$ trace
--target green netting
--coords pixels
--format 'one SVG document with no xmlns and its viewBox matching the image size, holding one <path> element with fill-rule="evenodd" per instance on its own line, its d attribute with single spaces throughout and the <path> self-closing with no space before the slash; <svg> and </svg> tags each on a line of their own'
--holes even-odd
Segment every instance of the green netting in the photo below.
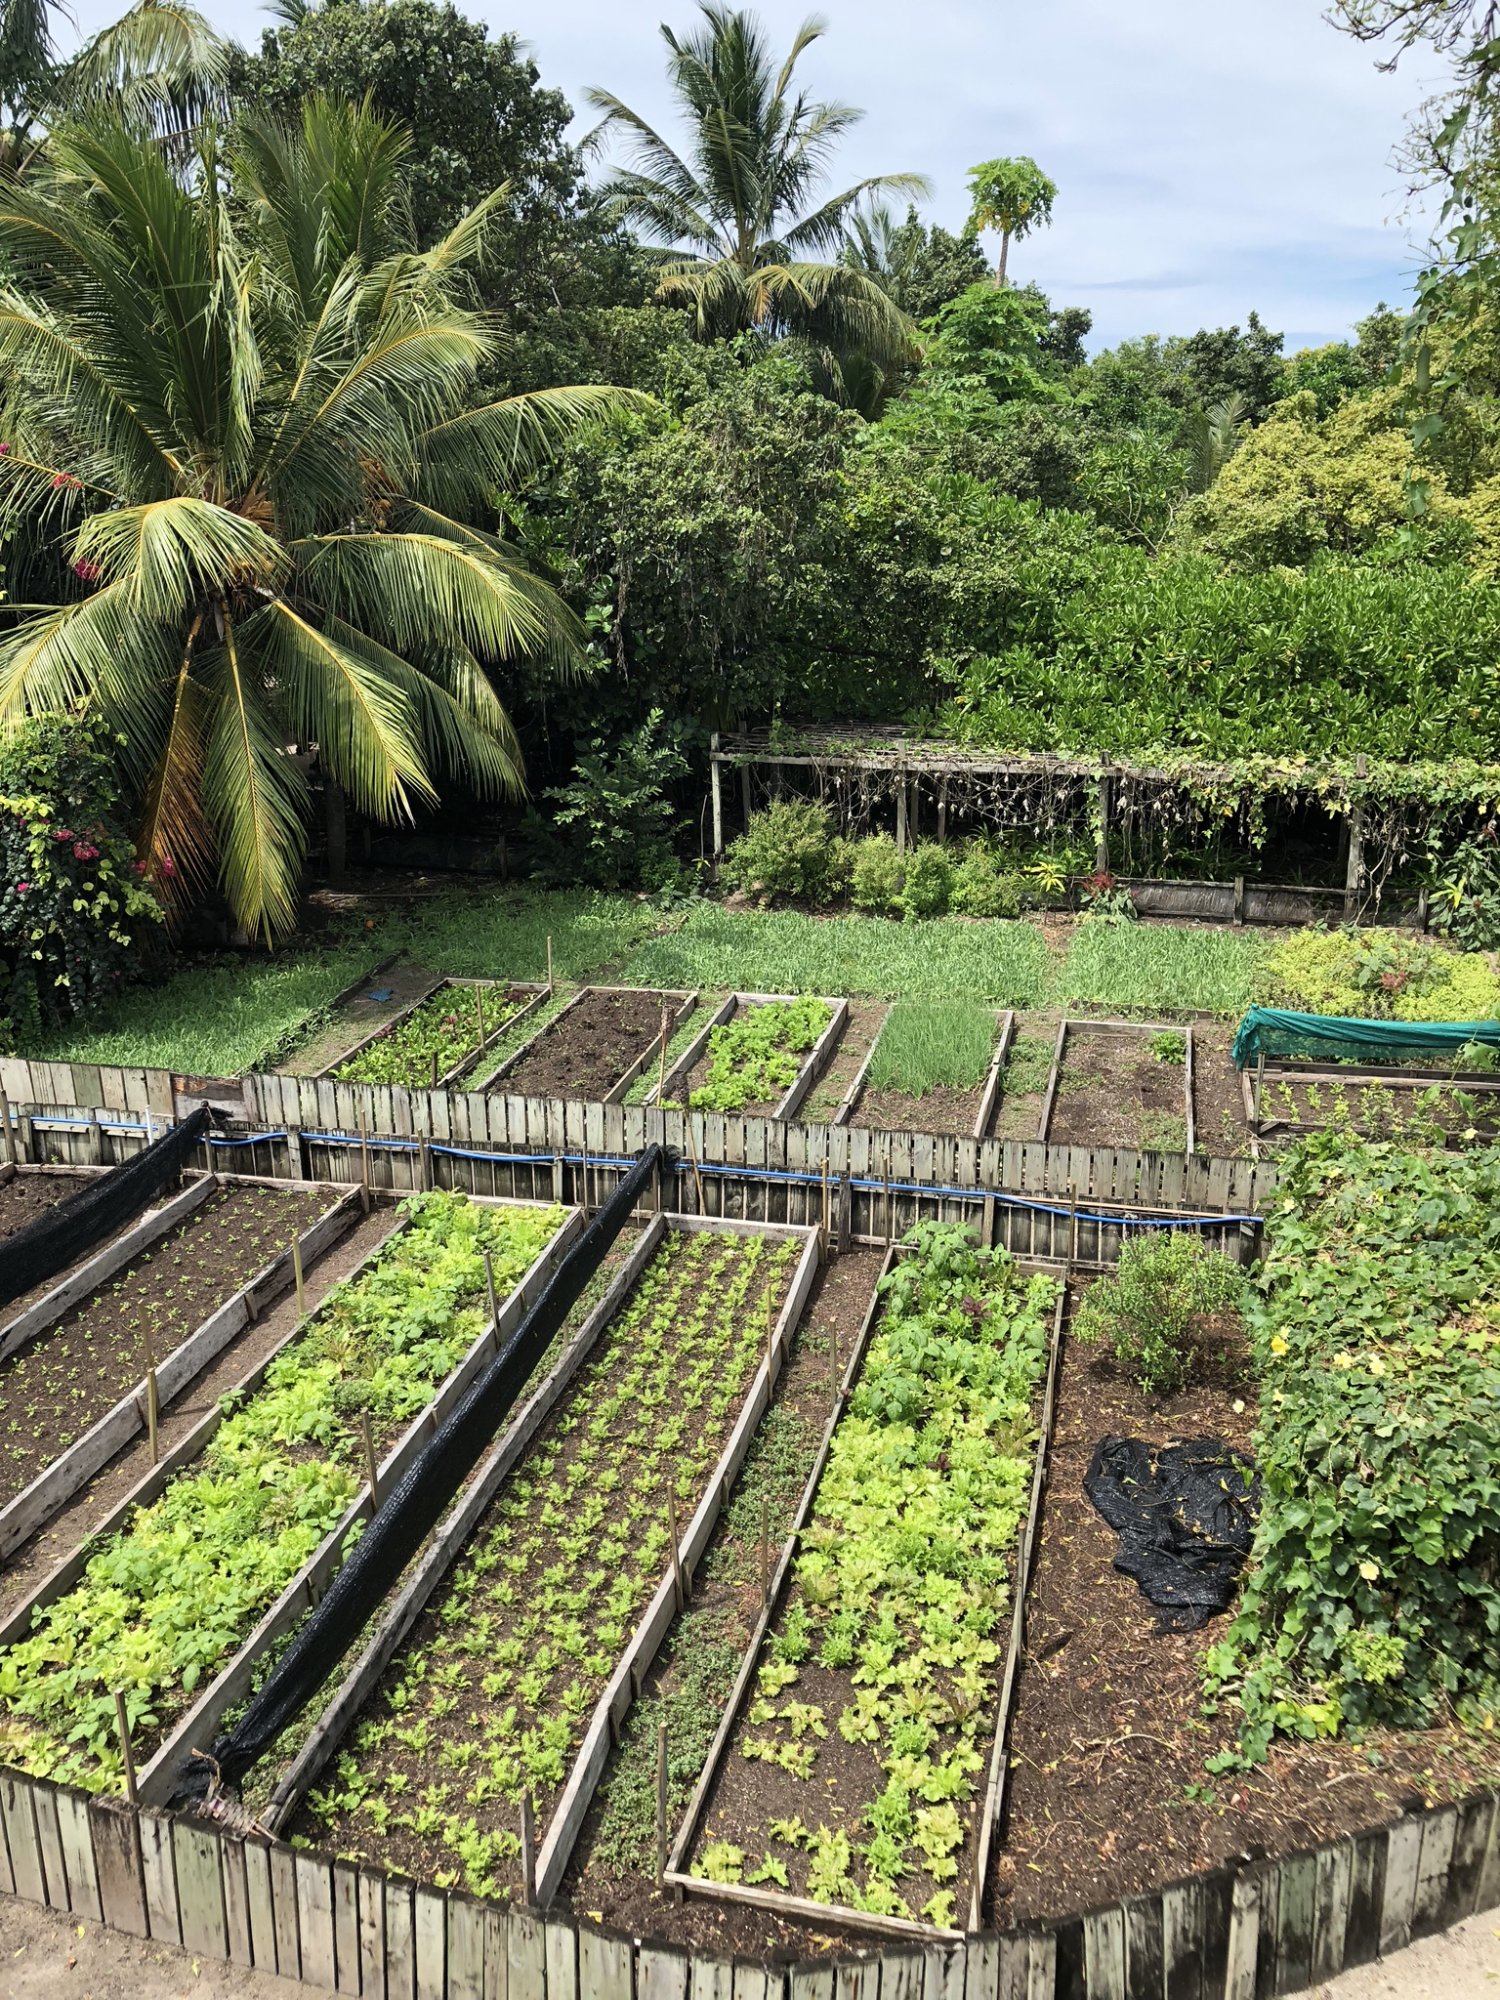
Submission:
<svg viewBox="0 0 1500 2000">
<path fill-rule="evenodd" d="M 1260 1059 L 1301 1058 L 1365 1064 L 1410 1062 L 1423 1058 L 1458 1069 L 1483 1063 L 1478 1049 L 1500 1049 L 1500 1020 L 1443 1023 L 1376 1020 L 1317 1015 L 1256 1006 L 1244 1014 L 1232 1047 L 1232 1060 L 1241 1070 Z M 1465 1050 L 1474 1050 L 1473 1059 L 1466 1059 Z"/>
</svg>

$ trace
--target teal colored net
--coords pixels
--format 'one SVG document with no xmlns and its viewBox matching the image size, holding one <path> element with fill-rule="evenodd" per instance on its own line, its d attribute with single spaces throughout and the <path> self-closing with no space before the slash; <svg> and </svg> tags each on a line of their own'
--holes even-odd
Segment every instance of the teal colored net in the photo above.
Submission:
<svg viewBox="0 0 1500 2000">
<path fill-rule="evenodd" d="M 1232 1061 L 1242 1070 L 1262 1059 L 1316 1060 L 1352 1064 L 1424 1064 L 1457 1070 L 1490 1068 L 1496 1062 L 1490 1051 L 1500 1051 L 1500 1020 L 1442 1023 L 1375 1020 L 1316 1015 L 1256 1006 L 1247 1012 L 1239 1026 L 1232 1049 Z"/>
</svg>

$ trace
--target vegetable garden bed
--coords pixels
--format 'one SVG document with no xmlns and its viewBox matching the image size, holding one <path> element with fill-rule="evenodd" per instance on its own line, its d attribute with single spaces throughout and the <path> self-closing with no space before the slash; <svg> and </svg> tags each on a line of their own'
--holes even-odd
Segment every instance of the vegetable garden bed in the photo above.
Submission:
<svg viewBox="0 0 1500 2000">
<path fill-rule="evenodd" d="M 962 1228 L 927 1224 L 887 1276 L 845 1377 L 844 1390 L 733 1699 L 674 1847 L 667 1880 L 676 1888 L 815 1922 L 922 1935 L 949 1934 L 966 1917 L 974 1925 L 1004 1761 L 1005 1730 L 1051 1396 L 1041 1387 L 1059 1340 L 1061 1303 L 1055 1278 L 1026 1278 L 1008 1254 L 979 1252 Z M 1001 1667 L 1008 1613 L 1011 1655 Z"/>
<path fill-rule="evenodd" d="M 892 1008 L 853 1094 L 847 1122 L 869 1128 L 985 1138 L 994 1120 L 1006 1058 L 1016 1028 L 1013 1010 L 1001 1013 L 961 1001 L 899 1003 Z"/>
<path fill-rule="evenodd" d="M 692 1109 L 785 1119 L 793 1117 L 824 1068 L 843 1031 L 849 1010 L 847 1000 L 737 992 L 730 994 L 666 1076 L 663 1101 L 687 1103 Z"/>
<path fill-rule="evenodd" d="M 415 1089 L 448 1087 L 472 1069 L 501 1036 L 542 1005 L 551 990 L 543 983 L 447 979 L 430 986 L 424 995 L 365 1038 L 325 1072 L 337 1081 L 400 1085 Z"/>
<path fill-rule="evenodd" d="M 279 1073 L 307 1076 L 326 1076 L 359 1047 L 426 997 L 439 982 L 437 975 L 394 955 L 376 964 L 369 973 L 338 994 L 317 1015 L 275 1067 Z M 373 998 L 376 993 L 389 994 L 385 999 Z"/>
<path fill-rule="evenodd" d="M 534 1295 L 582 1220 L 536 1204 L 493 1204 L 439 1191 L 407 1202 L 390 1235 L 322 1307 L 259 1362 L 238 1391 L 191 1432 L 0 1628 L 0 1762 L 99 1791 L 117 1784 L 122 1767 L 112 1693 L 123 1684 L 145 1802 L 170 1797 L 189 1749 L 208 1742 L 221 1715 L 247 1689 L 261 1653 L 296 1622 L 338 1566 L 348 1533 L 372 1511 L 360 1417 L 367 1416 L 381 1492 L 389 1489 Z M 496 1326 L 485 1312 L 487 1248 L 504 1304 Z"/>
<path fill-rule="evenodd" d="M 1059 1024 L 1052 1070 L 1036 1136 L 1056 1144 L 1128 1146 L 1150 1151 L 1194 1151 L 1194 1027 L 1064 1017 Z"/>
<path fill-rule="evenodd" d="M 210 1178 L 186 1190 L 164 1213 L 177 1209 L 183 1218 L 122 1264 L 109 1249 L 105 1276 L 0 1364 L 0 1411 L 8 1448 L 0 1468 L 0 1560 L 10 1555 L 142 1429 L 147 1427 L 151 1377 L 160 1410 L 186 1389 L 263 1305 L 293 1281 L 292 1240 L 304 1269 L 356 1220 L 358 1195 L 325 1187 L 271 1187 L 244 1180 L 221 1183 Z"/>
<path fill-rule="evenodd" d="M 491 1453 L 277 1794 L 270 1811 L 280 1825 L 326 1758 L 333 1770 L 298 1822 L 338 1848 L 485 1894 L 502 1894 L 517 1881 L 522 1799 L 531 1796 L 540 1838 L 533 1894 L 544 1905 L 557 1888 L 619 1724 L 672 1620 L 773 1390 L 817 1268 L 817 1232 L 658 1216 L 540 1389 Z"/>
<path fill-rule="evenodd" d="M 502 1082 L 506 1090 L 519 1095 L 618 1102 L 657 1057 L 664 1031 L 669 1036 L 692 1012 L 699 996 L 693 991 L 589 986 L 580 990 L 554 1017 L 484 1080 L 486 1090 Z"/>
</svg>

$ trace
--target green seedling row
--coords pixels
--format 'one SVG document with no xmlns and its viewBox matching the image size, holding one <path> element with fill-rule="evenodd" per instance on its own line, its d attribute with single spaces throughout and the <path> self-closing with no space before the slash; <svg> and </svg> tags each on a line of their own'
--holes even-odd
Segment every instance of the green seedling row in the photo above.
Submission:
<svg viewBox="0 0 1500 2000">
<path fill-rule="evenodd" d="M 518 1013 L 526 1002 L 499 986 L 475 985 L 467 987 L 446 986 L 336 1069 L 336 1080 L 354 1083 L 391 1084 L 419 1090 L 451 1072 Z"/>
<path fill-rule="evenodd" d="M 0 1764 L 97 1791 L 118 1787 L 122 1768 L 113 1691 L 122 1689 L 138 1759 L 219 1669 L 342 1518 L 364 1482 L 360 1417 L 367 1412 L 379 1453 L 422 1411 L 486 1324 L 484 1250 L 490 1251 L 500 1296 L 511 1290 L 556 1232 L 561 1210 L 481 1207 L 462 1194 L 438 1191 L 411 1198 L 407 1226 L 357 1278 L 333 1291 L 309 1326 L 272 1361 L 259 1387 L 230 1412 L 201 1453 L 96 1549 L 78 1586 L 37 1611 L 25 1636 L 0 1653 Z"/>
<path fill-rule="evenodd" d="M 710 1030 L 704 1082 L 691 1092 L 691 1108 L 726 1113 L 739 1111 L 750 1105 L 778 1101 L 796 1080 L 803 1061 L 830 1023 L 833 1010 L 827 1002 L 809 995 L 792 1000 L 747 1004 L 728 1021 Z"/>
</svg>

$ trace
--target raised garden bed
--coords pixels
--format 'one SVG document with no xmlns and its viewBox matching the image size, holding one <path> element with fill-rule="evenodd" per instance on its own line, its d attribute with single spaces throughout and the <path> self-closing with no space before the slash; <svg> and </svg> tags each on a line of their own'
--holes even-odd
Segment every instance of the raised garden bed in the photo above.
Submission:
<svg viewBox="0 0 1500 2000">
<path fill-rule="evenodd" d="M 999 1013 L 966 1003 L 911 1003 L 894 1006 L 853 1090 L 844 1122 L 879 1130 L 898 1130 L 976 1138 L 987 1137 L 994 1120 L 1007 1054 L 1016 1029 L 1014 1011 Z"/>
<path fill-rule="evenodd" d="M 658 1216 L 538 1392 L 488 1458 L 271 1804 L 273 1823 L 281 1824 L 325 1759 L 332 1771 L 297 1823 L 344 1851 L 489 1895 L 514 1889 L 523 1870 L 522 1810 L 534 1811 L 538 1842 L 531 1892 L 545 1905 L 560 1881 L 612 1741 L 672 1620 L 770 1396 L 817 1267 L 817 1233 Z"/>
<path fill-rule="evenodd" d="M 1036 1137 L 1057 1144 L 1132 1147 L 1143 1151 L 1190 1152 L 1194 1151 L 1194 1027 L 1118 1021 L 1064 1019 L 1059 1023 L 1052 1070 Z"/>
<path fill-rule="evenodd" d="M 280 1073 L 314 1077 L 328 1075 L 349 1054 L 424 999 L 439 983 L 437 975 L 392 954 L 334 997 L 302 1033 L 286 1055 L 273 1066 Z"/>
<path fill-rule="evenodd" d="M 610 1102 L 619 1102 L 659 1055 L 664 1027 L 668 1038 L 692 1011 L 699 995 L 681 990 L 593 987 L 583 988 L 544 1026 L 484 1080 L 484 1089 L 502 1084 L 507 1092 L 524 1096 Z"/>
<path fill-rule="evenodd" d="M 667 1075 L 662 1098 L 668 1104 L 683 1103 L 694 1109 L 785 1119 L 793 1118 L 836 1048 L 848 1015 L 848 1000 L 800 996 L 735 993 L 728 996 Z"/>
<path fill-rule="evenodd" d="M 541 1285 L 582 1220 L 536 1204 L 492 1204 L 438 1191 L 406 1203 L 389 1236 L 304 1326 L 293 1329 L 222 1404 L 125 1497 L 89 1541 L 61 1564 L 0 1628 L 0 1762 L 99 1790 L 118 1785 L 123 1762 L 115 1731 L 113 1691 L 124 1682 L 142 1799 L 158 1803 L 173 1793 L 183 1759 L 249 1686 L 259 1655 L 300 1618 L 338 1566 L 348 1533 L 371 1512 L 360 1416 L 368 1417 L 381 1491 L 387 1492 Z M 490 1250 L 503 1305 L 497 1326 L 485 1311 L 484 1249 Z"/>
<path fill-rule="evenodd" d="M 8 1448 L 0 1465 L 0 1559 L 8 1557 L 149 1422 L 148 1408 L 153 1382 L 158 1410 L 165 1409 L 207 1367 L 260 1308 L 293 1281 L 293 1240 L 304 1268 L 355 1221 L 359 1196 L 326 1188 L 295 1189 L 207 1179 L 173 1203 L 183 1217 L 125 1262 L 110 1259 L 101 1281 L 0 1363 L 0 1415 Z"/>
<path fill-rule="evenodd" d="M 413 1089 L 448 1087 L 475 1067 L 497 1040 L 542 1005 L 551 989 L 538 983 L 443 979 L 359 1043 L 324 1072 L 339 1081 L 398 1085 Z"/>
<path fill-rule="evenodd" d="M 889 1272 L 847 1372 L 842 1396 L 728 1712 L 674 1847 L 667 1879 L 678 1890 L 740 1902 L 791 1918 L 912 1935 L 948 1935 L 966 1918 L 974 1923 L 1004 1755 L 1006 1714 L 1049 1396 L 1043 1386 L 1058 1339 L 1060 1300 L 1054 1278 L 1027 1278 L 1006 1254 L 979 1253 L 962 1229 L 934 1224 L 916 1232 L 908 1255 Z"/>
<path fill-rule="evenodd" d="M 1466 1143 L 1492 1143 L 1500 1133 L 1500 1075 L 1488 1072 L 1461 1073 L 1418 1065 L 1334 1066 L 1284 1061 L 1245 1075 L 1252 1102 L 1253 1130 L 1258 1138 L 1286 1138 L 1336 1125 L 1376 1138 L 1439 1138 Z"/>
</svg>

